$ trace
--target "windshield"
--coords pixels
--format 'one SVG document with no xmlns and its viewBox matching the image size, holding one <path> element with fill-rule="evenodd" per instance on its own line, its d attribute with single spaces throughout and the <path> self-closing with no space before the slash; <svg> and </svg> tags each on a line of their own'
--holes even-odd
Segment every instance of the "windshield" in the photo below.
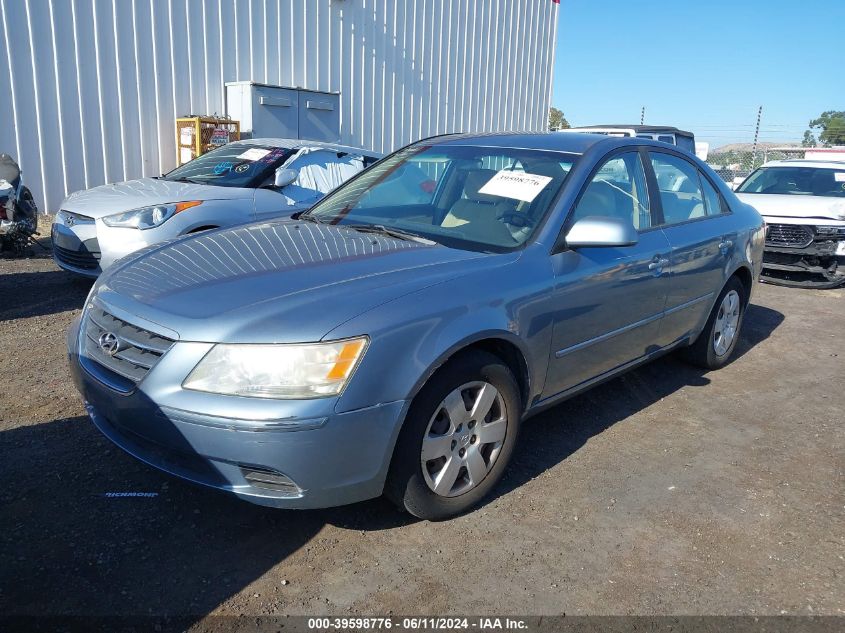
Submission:
<svg viewBox="0 0 845 633">
<path fill-rule="evenodd" d="M 303 218 L 315 221 L 340 225 L 368 225 L 401 231 L 457 248 L 501 252 L 514 249 L 527 241 L 547 214 L 576 159 L 574 155 L 555 152 L 494 147 L 414 145 L 404 149 L 378 163 L 319 202 Z"/>
<path fill-rule="evenodd" d="M 845 169 L 836 169 L 812 167 L 790 166 L 782 167 L 762 167 L 755 171 L 738 189 L 737 193 L 751 193 L 820 196 L 827 197 L 845 197 Z"/>
<path fill-rule="evenodd" d="M 190 182 L 210 185 L 253 188 L 272 183 L 273 171 L 292 155 L 294 149 L 261 144 L 261 145 L 239 142 L 234 142 L 206 153 L 162 176 L 163 180 Z"/>
</svg>

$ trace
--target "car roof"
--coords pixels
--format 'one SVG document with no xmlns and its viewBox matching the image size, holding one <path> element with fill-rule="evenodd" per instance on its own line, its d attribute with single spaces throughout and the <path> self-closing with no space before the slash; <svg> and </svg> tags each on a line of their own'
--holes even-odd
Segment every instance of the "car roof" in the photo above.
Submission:
<svg viewBox="0 0 845 633">
<path fill-rule="evenodd" d="M 573 129 L 631 129 L 638 133 L 670 133 L 683 135 L 692 137 L 695 135 L 691 132 L 682 130 L 676 127 L 659 125 L 631 124 L 608 124 L 606 125 L 601 125 L 579 126 Z"/>
<path fill-rule="evenodd" d="M 621 146 L 646 144 L 649 140 L 620 137 L 610 137 L 603 135 L 587 133 L 534 132 L 492 132 L 490 133 L 464 133 L 443 135 L 421 140 L 420 143 L 436 145 L 467 145 L 493 147 L 546 150 L 577 154 L 582 154 L 593 146 L 601 143 Z"/>
<path fill-rule="evenodd" d="M 803 159 L 787 159 L 783 160 L 767 161 L 762 167 L 785 167 L 789 166 L 798 167 L 806 167 L 824 169 L 845 169 L 845 161 L 825 160 Z"/>
<path fill-rule="evenodd" d="M 362 153 L 369 156 L 380 157 L 384 155 L 382 153 L 360 148 L 331 143 L 301 139 L 262 137 L 263 138 L 244 139 L 232 142 L 241 143 L 247 145 L 270 145 L 292 149 L 297 148 L 310 147 L 321 148 L 333 151 L 351 153 Z"/>
</svg>

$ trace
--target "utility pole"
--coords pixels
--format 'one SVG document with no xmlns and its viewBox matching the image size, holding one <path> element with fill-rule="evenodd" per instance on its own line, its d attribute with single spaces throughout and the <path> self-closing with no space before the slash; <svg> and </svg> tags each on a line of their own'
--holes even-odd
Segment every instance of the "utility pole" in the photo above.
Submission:
<svg viewBox="0 0 845 633">
<path fill-rule="evenodd" d="M 756 160 L 757 150 L 761 120 L 762 110 L 762 106 L 763 105 L 759 106 L 755 131 L 752 154 L 752 169 L 754 169 L 756 165 Z"/>
<path fill-rule="evenodd" d="M 645 106 L 643 106 L 641 110 L 640 126 L 644 124 L 644 120 Z"/>
</svg>

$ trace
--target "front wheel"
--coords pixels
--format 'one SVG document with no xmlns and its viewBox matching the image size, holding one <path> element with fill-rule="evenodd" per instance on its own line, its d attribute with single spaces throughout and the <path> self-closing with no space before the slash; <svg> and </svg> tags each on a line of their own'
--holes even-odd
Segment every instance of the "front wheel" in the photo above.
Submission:
<svg viewBox="0 0 845 633">
<path fill-rule="evenodd" d="M 483 351 L 471 351 L 453 359 L 437 372 L 414 399 L 396 445 L 384 493 L 401 508 L 422 519 L 435 520 L 450 518 L 465 512 L 481 501 L 499 481 L 509 462 L 516 443 L 522 410 L 519 389 L 510 370 L 498 357 Z"/>
<path fill-rule="evenodd" d="M 707 369 L 718 369 L 729 362 L 738 341 L 742 323 L 746 310 L 748 293 L 743 285 L 736 277 L 732 277 L 722 290 L 703 330 L 694 344 L 683 352 L 685 357 L 691 363 Z"/>
</svg>

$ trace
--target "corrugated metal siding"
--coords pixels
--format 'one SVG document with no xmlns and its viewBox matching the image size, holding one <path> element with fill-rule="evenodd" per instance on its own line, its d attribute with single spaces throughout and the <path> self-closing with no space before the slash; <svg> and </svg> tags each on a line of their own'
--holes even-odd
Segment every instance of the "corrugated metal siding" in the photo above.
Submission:
<svg viewBox="0 0 845 633">
<path fill-rule="evenodd" d="M 341 142 L 386 152 L 422 137 L 449 131 L 544 130 L 550 95 L 558 5 L 549 0 L 273 0 L 0 0 L 0 150 L 16 156 L 40 207 L 55 211 L 66 193 L 104 183 L 163 173 L 175 165 L 174 118 L 191 113 L 224 113 L 224 82 L 243 80 L 341 93 Z"/>
</svg>

